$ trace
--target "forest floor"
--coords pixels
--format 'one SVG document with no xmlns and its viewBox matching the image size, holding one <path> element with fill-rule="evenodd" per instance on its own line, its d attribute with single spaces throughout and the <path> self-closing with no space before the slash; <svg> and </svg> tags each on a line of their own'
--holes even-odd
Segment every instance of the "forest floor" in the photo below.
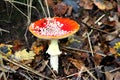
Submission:
<svg viewBox="0 0 120 80">
<path fill-rule="evenodd" d="M 28 28 L 31 23 L 40 19 L 45 18 L 45 13 L 41 7 L 41 2 L 48 17 L 46 5 L 44 1 L 40 2 L 42 0 L 34 0 L 36 1 L 28 0 L 5 0 L 0 2 L 0 80 L 120 80 L 120 1 L 118 0 L 62 0 L 47 0 L 50 14 L 51 18 L 56 16 L 59 17 L 69 18 L 75 21 L 80 25 L 80 29 L 73 35 L 67 38 L 61 39 L 59 41 L 59 47 L 62 53 L 59 57 L 59 68 L 58 73 L 51 68 L 50 63 L 50 55 L 46 52 L 49 46 L 50 40 L 40 39 L 31 34 Z"/>
</svg>

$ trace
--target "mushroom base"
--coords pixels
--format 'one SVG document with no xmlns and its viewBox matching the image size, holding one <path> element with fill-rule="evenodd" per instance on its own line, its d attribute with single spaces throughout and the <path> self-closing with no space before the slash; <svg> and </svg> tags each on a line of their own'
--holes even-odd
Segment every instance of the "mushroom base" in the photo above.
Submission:
<svg viewBox="0 0 120 80">
<path fill-rule="evenodd" d="M 54 68 L 52 69 L 58 73 L 58 60 L 59 62 L 58 56 L 50 56 L 50 62 L 51 68 Z"/>
</svg>

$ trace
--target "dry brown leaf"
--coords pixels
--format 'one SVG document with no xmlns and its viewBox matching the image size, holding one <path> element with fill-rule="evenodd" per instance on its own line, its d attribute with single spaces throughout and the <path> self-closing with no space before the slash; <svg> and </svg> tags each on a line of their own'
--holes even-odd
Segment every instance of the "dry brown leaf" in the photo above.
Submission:
<svg viewBox="0 0 120 80">
<path fill-rule="evenodd" d="M 108 20 L 108 17 L 105 17 L 101 20 L 102 24 L 103 24 L 111 26 L 115 26 L 116 21 L 115 20 L 115 19 L 111 17 L 110 16 Z M 113 15 L 113 14 L 112 13 L 112 15 Z"/>
<path fill-rule="evenodd" d="M 94 3 L 99 9 L 104 10 L 105 10 L 106 6 L 107 5 L 103 4 L 105 3 L 99 0 L 94 0 Z"/>
<path fill-rule="evenodd" d="M 64 67 L 64 72 L 67 76 L 68 75 L 72 74 L 76 73 L 75 76 L 76 75 L 78 75 L 78 73 L 77 73 L 76 72 L 78 71 L 74 68 L 70 68 L 69 70 L 65 68 Z"/>
<path fill-rule="evenodd" d="M 67 59 L 78 69 L 80 70 L 82 66 L 84 66 L 83 62 L 80 60 L 75 59 L 71 58 Z"/>
<path fill-rule="evenodd" d="M 116 36 L 107 34 L 104 35 L 106 41 L 110 41 L 114 39 Z"/>
<path fill-rule="evenodd" d="M 13 48 L 11 48 L 15 51 L 17 51 L 21 49 L 23 45 L 23 43 L 19 40 L 14 40 L 13 43 Z"/>
<path fill-rule="evenodd" d="M 94 0 L 94 3 L 99 9 L 104 10 L 109 10 L 113 9 L 114 6 L 113 5 L 110 1 L 106 1 L 98 0 Z"/>
<path fill-rule="evenodd" d="M 96 17 L 93 18 L 91 17 L 90 16 L 86 24 L 89 26 L 94 26 L 95 21 Z"/>
<path fill-rule="evenodd" d="M 116 23 L 116 27 L 115 27 L 118 32 L 120 31 L 120 22 L 118 21 L 116 21 L 115 25 Z"/>
<path fill-rule="evenodd" d="M 109 72 L 105 72 L 106 80 L 113 80 L 114 75 Z"/>
<path fill-rule="evenodd" d="M 116 52 L 115 48 L 110 47 L 109 50 L 112 54 L 116 54 Z"/>
<path fill-rule="evenodd" d="M 120 5 L 117 5 L 117 9 L 120 14 Z"/>
<path fill-rule="evenodd" d="M 81 21 L 85 23 L 89 20 L 89 16 L 87 16 Z"/>
<path fill-rule="evenodd" d="M 54 6 L 54 1 L 52 0 L 47 0 L 48 6 Z M 44 1 L 44 5 L 46 5 L 46 4 L 45 0 Z"/>
<path fill-rule="evenodd" d="M 101 55 L 97 54 L 94 55 L 95 61 L 95 62 L 96 65 L 100 65 L 101 61 L 103 57 Z"/>
<path fill-rule="evenodd" d="M 119 13 L 120 11 L 120 0 L 115 0 L 117 1 L 116 5 L 117 3 L 117 9 Z"/>
<path fill-rule="evenodd" d="M 41 40 L 38 40 L 34 42 L 33 43 L 31 47 L 31 50 L 37 55 L 39 55 L 41 52 L 42 51 L 44 50 L 44 46 L 43 46 L 42 42 L 39 41 Z"/>
<path fill-rule="evenodd" d="M 114 80 L 120 80 L 120 72 L 116 72 L 114 76 Z"/>
<path fill-rule="evenodd" d="M 57 16 L 61 16 L 65 14 L 68 8 L 67 5 L 62 2 L 58 2 L 55 6 L 54 4 L 53 10 L 55 15 Z"/>
<path fill-rule="evenodd" d="M 91 9 L 89 10 L 93 9 L 93 2 L 90 0 L 80 0 L 80 1 L 79 5 L 85 9 Z"/>
<path fill-rule="evenodd" d="M 106 8 L 105 6 L 106 10 L 110 10 L 114 8 L 112 7 L 114 7 L 112 3 L 108 1 L 105 1 Z"/>
<path fill-rule="evenodd" d="M 68 6 L 68 8 L 67 15 L 70 16 L 72 12 L 73 8 L 72 6 Z"/>
</svg>

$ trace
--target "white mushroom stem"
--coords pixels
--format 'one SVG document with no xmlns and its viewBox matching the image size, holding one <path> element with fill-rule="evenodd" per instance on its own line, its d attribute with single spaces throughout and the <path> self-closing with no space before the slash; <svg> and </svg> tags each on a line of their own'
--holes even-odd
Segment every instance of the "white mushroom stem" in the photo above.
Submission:
<svg viewBox="0 0 120 80">
<path fill-rule="evenodd" d="M 59 50 L 58 40 L 57 39 L 53 39 L 52 41 L 51 39 L 51 42 L 48 48 L 47 52 L 50 56 L 50 64 L 54 71 L 55 70 L 57 73 L 58 71 L 58 63 L 59 59 L 58 61 L 58 55 L 62 54 L 61 53 L 60 48 Z"/>
</svg>

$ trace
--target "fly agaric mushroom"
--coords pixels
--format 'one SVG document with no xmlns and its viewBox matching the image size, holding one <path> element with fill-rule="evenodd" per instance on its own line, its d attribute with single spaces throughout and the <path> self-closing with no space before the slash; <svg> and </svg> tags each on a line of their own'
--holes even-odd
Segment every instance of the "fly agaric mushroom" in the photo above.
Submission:
<svg viewBox="0 0 120 80">
<path fill-rule="evenodd" d="M 72 20 L 68 18 L 65 18 L 56 17 L 52 18 L 44 18 L 37 21 L 31 24 L 29 28 L 30 32 L 37 37 L 43 39 L 48 39 L 52 41 L 50 43 L 48 49 L 46 52 L 50 55 L 50 64 L 53 69 L 54 70 L 58 72 L 58 55 L 62 54 L 61 53 L 60 48 L 59 50 L 58 39 L 60 39 L 65 38 L 73 34 L 79 30 L 79 24 L 73 20 Z"/>
</svg>

